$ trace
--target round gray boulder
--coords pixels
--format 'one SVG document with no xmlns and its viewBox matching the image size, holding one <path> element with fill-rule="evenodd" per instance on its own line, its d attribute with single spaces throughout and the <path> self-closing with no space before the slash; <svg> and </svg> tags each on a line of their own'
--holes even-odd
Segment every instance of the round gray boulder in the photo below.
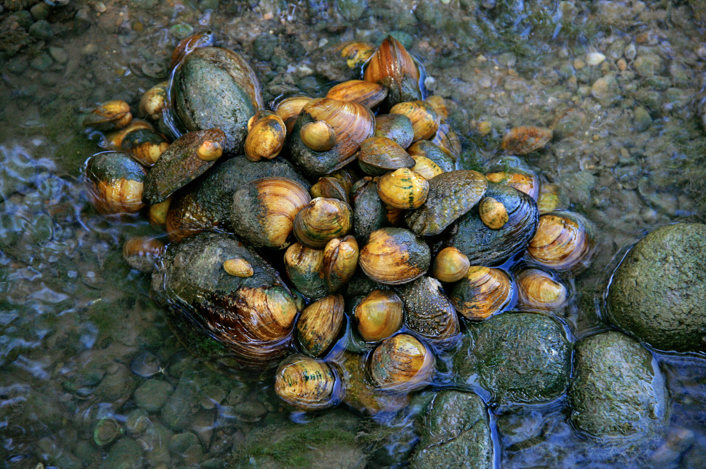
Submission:
<svg viewBox="0 0 706 469">
<path fill-rule="evenodd" d="M 614 273 L 607 297 L 608 317 L 613 324 L 639 340 L 659 350 L 683 352 L 706 352 L 706 224 L 676 224 L 660 228 L 649 234 L 634 246 Z"/>
</svg>

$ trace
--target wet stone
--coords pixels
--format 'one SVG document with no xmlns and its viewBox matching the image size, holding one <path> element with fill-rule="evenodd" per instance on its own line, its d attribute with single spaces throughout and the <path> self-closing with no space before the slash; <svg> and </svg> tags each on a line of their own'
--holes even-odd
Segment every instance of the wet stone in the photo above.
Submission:
<svg viewBox="0 0 706 469">
<path fill-rule="evenodd" d="M 30 26 L 28 31 L 30 35 L 36 38 L 44 40 L 50 40 L 53 36 L 53 31 L 50 23 L 45 20 L 41 20 L 36 22 Z"/>
<path fill-rule="evenodd" d="M 172 26 L 169 30 L 172 35 L 176 38 L 180 40 L 184 39 L 193 33 L 194 29 L 190 24 L 179 23 Z"/>
<path fill-rule="evenodd" d="M 146 411 L 140 408 L 132 411 L 127 415 L 125 422 L 125 428 L 128 434 L 131 435 L 140 434 L 147 430 L 151 424 L 148 414 Z"/>
<path fill-rule="evenodd" d="M 160 415 L 162 422 L 174 431 L 180 431 L 188 427 L 191 421 L 194 407 L 198 401 L 196 397 L 197 395 L 196 385 L 189 377 L 182 376 L 174 393 L 171 394 L 161 409 Z"/>
<path fill-rule="evenodd" d="M 45 71 L 49 69 L 53 63 L 51 56 L 44 51 L 33 58 L 30 62 L 30 66 L 34 69 L 40 71 Z"/>
<path fill-rule="evenodd" d="M 347 21 L 354 21 L 360 18 L 363 14 L 368 5 L 367 0 L 337 0 L 336 5 L 342 17 Z"/>
<path fill-rule="evenodd" d="M 9 61 L 6 66 L 6 69 L 10 72 L 14 74 L 21 74 L 28 68 L 29 64 L 25 56 L 18 56 Z"/>
<path fill-rule="evenodd" d="M 591 89 L 592 96 L 598 100 L 603 106 L 609 106 L 621 98 L 619 93 L 620 91 L 617 81 L 612 75 L 607 75 L 595 81 Z"/>
<path fill-rule="evenodd" d="M 645 77 L 657 74 L 664 68 L 664 61 L 659 55 L 652 53 L 643 53 L 641 52 L 635 60 L 633 66 L 638 75 Z"/>
<path fill-rule="evenodd" d="M 17 12 L 13 15 L 20 26 L 26 30 L 30 28 L 34 22 L 34 20 L 30 12 L 26 10 L 22 10 Z"/>
<path fill-rule="evenodd" d="M 64 49 L 59 47 L 48 47 L 49 54 L 53 60 L 60 64 L 64 64 L 68 62 L 68 55 Z"/>
<path fill-rule="evenodd" d="M 251 422 L 257 421 L 264 417 L 268 412 L 264 405 L 259 402 L 255 401 L 246 401 L 238 404 L 234 406 L 234 412 L 238 415 L 239 419 L 244 421 Z"/>
<path fill-rule="evenodd" d="M 142 457 L 143 451 L 139 444 L 132 439 L 123 437 L 114 444 L 110 449 L 108 455 L 100 466 L 100 469 L 137 469 L 142 467 Z"/>
<path fill-rule="evenodd" d="M 639 132 L 643 132 L 649 128 L 652 123 L 652 120 L 648 110 L 644 106 L 639 106 L 634 110 L 634 114 L 633 121 L 635 130 Z"/>
<path fill-rule="evenodd" d="M 274 51 L 277 46 L 279 42 L 277 36 L 270 34 L 266 33 L 258 36 L 253 43 L 253 49 L 255 57 L 260 60 L 265 61 L 269 61 L 274 53 Z"/>
<path fill-rule="evenodd" d="M 48 5 L 44 3 L 38 3 L 30 8 L 30 12 L 32 16 L 35 21 L 44 20 L 48 19 L 50 13 Z"/>
<path fill-rule="evenodd" d="M 159 411 L 174 390 L 174 387 L 169 383 L 165 381 L 155 379 L 151 379 L 142 384 L 135 392 L 133 396 L 136 404 L 141 408 L 148 412 L 155 412 Z"/>
</svg>

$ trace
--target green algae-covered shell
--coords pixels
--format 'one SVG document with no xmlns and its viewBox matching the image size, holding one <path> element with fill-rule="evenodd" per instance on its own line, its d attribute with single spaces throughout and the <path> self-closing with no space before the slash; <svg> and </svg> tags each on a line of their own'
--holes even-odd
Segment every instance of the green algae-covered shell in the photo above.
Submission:
<svg viewBox="0 0 706 469">
<path fill-rule="evenodd" d="M 483 265 L 487 266 L 498 265 L 526 247 L 536 232 L 538 221 L 538 209 L 536 203 L 530 196 L 511 187 L 493 183 L 488 183 L 488 188 L 484 196 L 493 198 L 503 204 L 507 211 L 509 221 L 499 229 L 492 229 L 486 226 L 480 218 L 478 205 L 474 206 L 471 210 L 459 219 L 457 224 L 458 230 L 449 241 L 449 245 L 455 247 L 469 258 L 471 265 Z"/>
<path fill-rule="evenodd" d="M 216 360 L 226 366 L 238 369 L 263 369 L 276 366 L 280 359 L 292 351 L 292 331 L 298 310 L 295 299 L 274 269 L 252 250 L 232 236 L 216 233 L 204 233 L 169 246 L 158 269 L 153 274 L 152 285 L 157 299 L 168 304 L 167 317 L 172 329 L 188 349 L 198 357 Z M 249 277 L 232 276 L 224 268 L 224 261 L 237 258 L 245 260 L 253 267 L 253 275 Z"/>
<path fill-rule="evenodd" d="M 420 236 L 426 236 L 439 234 L 448 226 L 471 209 L 478 202 L 485 192 L 488 184 L 486 178 L 480 173 L 470 170 L 459 170 L 440 174 L 429 181 L 429 192 L 425 204 L 417 210 L 410 212 L 405 216 L 405 220 L 410 229 Z"/>
<path fill-rule="evenodd" d="M 258 110 L 264 108 L 259 83 L 255 74 L 245 60 L 235 52 L 219 47 L 204 47 L 198 48 L 186 55 L 176 70 L 170 83 L 170 91 L 178 119 L 186 131 L 220 128 L 226 135 L 225 153 L 240 154 L 247 133 L 247 122 Z"/>
<path fill-rule="evenodd" d="M 372 232 L 388 224 L 385 207 L 378 194 L 376 182 L 370 178 L 366 178 L 354 187 L 354 191 L 351 200 L 351 204 L 353 208 L 353 227 L 354 233 L 358 241 L 362 243 L 366 242 Z"/>
</svg>

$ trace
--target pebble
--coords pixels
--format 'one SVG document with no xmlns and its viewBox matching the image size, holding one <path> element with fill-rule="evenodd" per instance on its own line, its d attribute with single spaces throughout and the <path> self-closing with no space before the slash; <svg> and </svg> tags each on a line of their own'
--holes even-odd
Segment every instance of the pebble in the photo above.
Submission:
<svg viewBox="0 0 706 469">
<path fill-rule="evenodd" d="M 66 64 L 68 61 L 68 55 L 64 49 L 59 47 L 48 47 L 49 54 L 53 60 L 60 64 Z"/>
<path fill-rule="evenodd" d="M 705 44 L 701 44 L 695 51 L 696 54 L 700 59 L 705 60 L 706 60 L 706 46 Z"/>
<path fill-rule="evenodd" d="M 579 70 L 585 67 L 586 66 L 586 62 L 579 58 L 578 58 L 574 60 L 573 65 L 576 70 Z"/>
<path fill-rule="evenodd" d="M 214 11 L 218 8 L 219 4 L 219 0 L 201 0 L 199 3 L 199 8 L 202 12 L 203 11 L 209 10 Z"/>
<path fill-rule="evenodd" d="M 602 105 L 607 106 L 611 104 L 620 98 L 618 91 L 619 91 L 616 79 L 611 75 L 607 75 L 596 80 L 591 88 L 591 95 L 599 101 Z"/>
<path fill-rule="evenodd" d="M 44 3 L 38 3 L 30 8 L 30 12 L 35 21 L 46 20 L 49 16 L 50 11 L 48 6 Z"/>
<path fill-rule="evenodd" d="M 29 64 L 25 57 L 19 56 L 14 58 L 8 62 L 6 67 L 8 71 L 14 74 L 21 74 L 28 68 Z"/>
<path fill-rule="evenodd" d="M 628 60 L 632 60 L 636 57 L 637 53 L 636 49 L 634 44 L 629 44 L 626 48 L 624 52 L 624 57 Z"/>
<path fill-rule="evenodd" d="M 50 24 L 45 20 L 41 20 L 36 22 L 29 27 L 29 34 L 34 37 L 40 39 L 45 40 L 50 40 L 53 36 L 53 32 Z"/>
<path fill-rule="evenodd" d="M 592 52 L 587 55 L 586 63 L 591 66 L 595 66 L 601 64 L 605 59 L 606 58 L 604 54 L 597 52 Z"/>
<path fill-rule="evenodd" d="M 138 406 L 148 412 L 158 412 L 174 390 L 174 387 L 169 383 L 165 381 L 154 379 L 150 379 L 143 383 L 134 393 L 133 398 Z"/>
<path fill-rule="evenodd" d="M 624 71 L 627 70 L 628 65 L 625 59 L 622 58 L 617 61 L 617 65 L 620 71 Z"/>
<path fill-rule="evenodd" d="M 83 47 L 83 48 L 80 53 L 84 56 L 92 55 L 97 53 L 98 51 L 98 47 L 95 43 L 90 43 Z"/>
<path fill-rule="evenodd" d="M 49 69 L 53 63 L 51 56 L 45 52 L 41 52 L 30 61 L 30 66 L 34 69 L 40 71 L 45 71 Z"/>
<path fill-rule="evenodd" d="M 659 55 L 652 53 L 647 53 L 645 54 L 641 53 L 634 62 L 635 71 L 641 76 L 645 77 L 646 76 L 654 75 L 661 71 L 664 65 L 663 60 Z"/>
<path fill-rule="evenodd" d="M 30 28 L 34 22 L 34 20 L 30 12 L 26 10 L 20 10 L 14 14 L 15 17 L 18 24 L 26 30 Z"/>
<path fill-rule="evenodd" d="M 170 33 L 176 38 L 180 40 L 185 38 L 192 34 L 193 34 L 193 28 L 190 24 L 178 23 L 169 28 Z"/>
</svg>

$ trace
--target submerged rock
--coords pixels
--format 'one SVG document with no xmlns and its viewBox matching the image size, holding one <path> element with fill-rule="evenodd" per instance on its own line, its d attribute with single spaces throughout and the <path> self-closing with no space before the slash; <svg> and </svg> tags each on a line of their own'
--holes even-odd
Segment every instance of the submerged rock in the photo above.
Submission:
<svg viewBox="0 0 706 469">
<path fill-rule="evenodd" d="M 410 460 L 410 467 L 414 469 L 429 468 L 492 468 L 494 451 L 489 420 L 485 405 L 477 395 L 455 391 L 442 391 L 436 395 L 430 404 L 424 422 L 421 439 L 415 453 Z"/>
<path fill-rule="evenodd" d="M 549 316 L 533 313 L 504 313 L 478 324 L 472 324 L 453 360 L 458 381 L 479 386 L 491 394 L 492 400 L 501 403 L 523 403 L 534 404 L 552 401 L 562 395 L 568 386 L 571 369 L 571 345 L 561 324 Z"/>
<path fill-rule="evenodd" d="M 608 317 L 612 323 L 639 340 L 660 350 L 683 352 L 702 352 L 706 349 L 706 225 L 702 224 L 677 224 L 663 227 L 649 234 L 634 246 L 614 273 L 607 297 Z"/>
<path fill-rule="evenodd" d="M 577 428 L 595 437 L 624 437 L 639 438 L 648 435 L 666 416 L 666 391 L 664 381 L 651 353 L 634 340 L 618 332 L 610 331 L 583 339 L 576 344 L 575 376 L 569 392 L 569 399 L 572 406 L 571 420 Z"/>
</svg>

